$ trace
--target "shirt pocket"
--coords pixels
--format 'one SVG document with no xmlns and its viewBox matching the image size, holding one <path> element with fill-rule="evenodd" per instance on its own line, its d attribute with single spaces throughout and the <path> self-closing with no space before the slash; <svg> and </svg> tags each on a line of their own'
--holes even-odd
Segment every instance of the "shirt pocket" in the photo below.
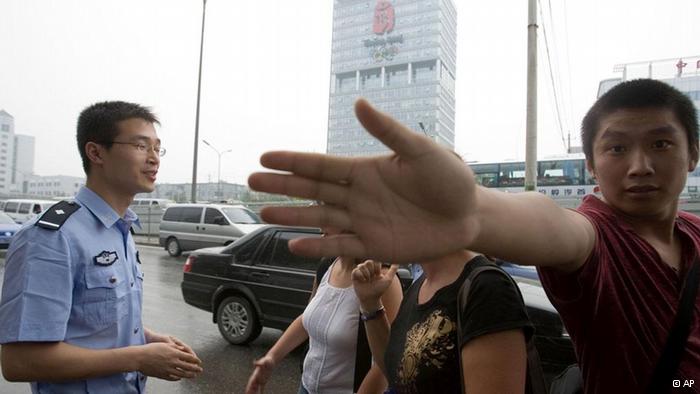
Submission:
<svg viewBox="0 0 700 394">
<path fill-rule="evenodd" d="M 107 326 L 115 323 L 128 313 L 128 301 L 123 289 L 125 284 L 125 280 L 123 276 L 118 274 L 114 267 L 90 267 L 85 274 L 85 291 L 83 299 L 84 318 L 87 324 L 96 328 Z"/>
</svg>

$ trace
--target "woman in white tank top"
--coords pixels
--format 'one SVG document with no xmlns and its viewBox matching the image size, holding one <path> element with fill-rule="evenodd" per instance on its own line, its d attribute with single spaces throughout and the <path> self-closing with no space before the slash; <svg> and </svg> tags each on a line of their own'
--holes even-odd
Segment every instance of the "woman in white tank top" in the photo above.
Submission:
<svg viewBox="0 0 700 394">
<path fill-rule="evenodd" d="M 334 261 L 318 283 L 314 282 L 311 299 L 304 312 L 288 328 L 268 352 L 254 363 L 255 368 L 249 379 L 246 394 L 261 393 L 274 368 L 285 356 L 309 338 L 309 350 L 304 361 L 304 365 L 299 393 L 353 393 L 353 384 L 357 338 L 360 311 L 358 299 L 352 287 L 351 273 L 358 263 L 355 259 L 340 257 Z M 357 393 L 383 393 L 388 384 L 382 373 L 373 363 Z M 398 310 L 402 296 L 401 284 L 395 277 L 394 281 L 382 300 L 388 318 L 392 321 Z"/>
</svg>

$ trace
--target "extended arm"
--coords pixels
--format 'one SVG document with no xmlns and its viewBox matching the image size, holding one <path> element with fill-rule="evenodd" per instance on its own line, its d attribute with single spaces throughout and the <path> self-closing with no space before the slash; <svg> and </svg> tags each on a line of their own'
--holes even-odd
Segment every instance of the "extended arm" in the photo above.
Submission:
<svg viewBox="0 0 700 394">
<path fill-rule="evenodd" d="M 174 344 L 160 343 L 120 348 L 95 350 L 75 346 L 62 342 L 19 342 L 3 344 L 1 359 L 3 376 L 9 381 L 56 381 L 79 380 L 132 371 L 139 371 L 147 375 L 169 380 L 176 380 L 195 377 L 201 370 L 201 361 L 194 355 L 181 350 Z"/>
<path fill-rule="evenodd" d="M 289 174 L 258 173 L 250 176 L 249 185 L 256 190 L 320 200 L 328 204 L 312 207 L 268 207 L 261 214 L 267 222 L 294 225 L 335 227 L 351 233 L 319 238 L 303 238 L 289 242 L 293 251 L 306 255 L 344 255 L 358 257 L 370 257 L 393 262 L 426 261 L 466 248 L 527 264 L 559 267 L 564 270 L 572 270 L 583 264 L 593 247 L 595 237 L 592 225 L 577 213 L 560 208 L 545 196 L 534 193 L 500 193 L 477 186 L 472 171 L 452 152 L 439 146 L 428 138 L 413 132 L 390 117 L 375 110 L 364 99 L 356 103 L 356 116 L 369 132 L 394 151 L 392 155 L 350 158 L 325 155 L 288 152 L 270 152 L 261 156 L 261 163 L 268 168 L 289 172 Z"/>
</svg>

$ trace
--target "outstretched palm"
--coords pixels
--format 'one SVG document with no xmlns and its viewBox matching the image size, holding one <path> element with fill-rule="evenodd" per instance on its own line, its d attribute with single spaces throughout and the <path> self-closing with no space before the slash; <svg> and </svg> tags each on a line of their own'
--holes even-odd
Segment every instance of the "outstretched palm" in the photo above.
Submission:
<svg viewBox="0 0 700 394">
<path fill-rule="evenodd" d="M 413 132 L 388 116 L 375 110 L 365 100 L 359 100 L 356 105 L 357 117 L 366 129 L 395 152 L 391 155 L 360 158 L 345 158 L 326 155 L 289 152 L 270 152 L 262 155 L 261 162 L 267 168 L 291 172 L 288 174 L 259 173 L 251 175 L 249 182 L 251 188 L 262 191 L 319 200 L 327 205 L 301 208 L 269 207 L 262 211 L 263 218 L 268 222 L 283 224 L 322 227 L 329 226 L 342 229 L 351 233 L 317 239 L 300 239 L 290 245 L 293 251 L 306 255 L 323 256 L 338 255 L 375 258 L 383 261 L 404 262 L 439 256 L 464 247 L 472 240 L 476 222 L 469 219 L 474 207 L 475 185 L 471 171 L 454 153 L 437 145 L 429 139 Z"/>
</svg>

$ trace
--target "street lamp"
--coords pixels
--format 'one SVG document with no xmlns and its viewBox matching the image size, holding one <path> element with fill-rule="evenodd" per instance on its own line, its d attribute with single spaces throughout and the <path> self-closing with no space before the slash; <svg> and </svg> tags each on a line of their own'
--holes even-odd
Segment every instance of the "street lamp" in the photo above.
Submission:
<svg viewBox="0 0 700 394">
<path fill-rule="evenodd" d="M 221 169 L 221 156 L 224 154 L 232 151 L 231 149 L 225 150 L 227 151 L 220 152 L 212 145 L 210 143 L 203 139 L 202 142 L 213 149 L 217 154 L 218 156 L 218 180 L 217 193 L 220 198 L 222 197 L 221 186 L 220 167 Z"/>
<path fill-rule="evenodd" d="M 204 37 L 205 20 L 206 10 L 206 4 L 207 0 L 203 0 L 202 28 L 201 35 L 199 64 L 198 81 L 197 94 L 196 115 L 195 130 L 194 143 L 193 166 L 191 196 L 191 202 L 195 203 L 197 194 L 197 172 L 198 150 L 199 119 L 200 111 L 201 76 L 202 72 L 203 45 Z"/>
</svg>

